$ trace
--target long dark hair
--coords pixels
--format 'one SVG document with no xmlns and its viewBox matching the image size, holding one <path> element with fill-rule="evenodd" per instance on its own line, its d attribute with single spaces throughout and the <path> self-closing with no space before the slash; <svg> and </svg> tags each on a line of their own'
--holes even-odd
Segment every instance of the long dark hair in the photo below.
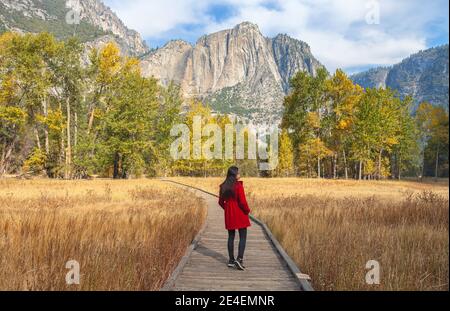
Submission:
<svg viewBox="0 0 450 311">
<path fill-rule="evenodd" d="M 229 168 L 226 179 L 221 185 L 220 188 L 220 196 L 223 198 L 229 198 L 233 196 L 234 196 L 234 187 L 237 181 L 237 177 L 239 173 L 239 168 L 235 166 L 233 166 Z"/>
</svg>

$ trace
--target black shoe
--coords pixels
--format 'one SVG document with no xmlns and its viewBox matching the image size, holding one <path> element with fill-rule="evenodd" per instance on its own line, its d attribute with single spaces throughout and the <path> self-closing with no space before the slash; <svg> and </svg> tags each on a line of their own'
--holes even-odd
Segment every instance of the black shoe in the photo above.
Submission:
<svg viewBox="0 0 450 311">
<path fill-rule="evenodd" d="M 235 266 L 235 262 L 237 262 L 233 259 L 234 260 L 230 260 L 227 265 L 229 268 L 234 268 Z"/>
<path fill-rule="evenodd" d="M 246 268 L 243 263 L 243 260 L 242 259 L 238 259 L 235 261 L 235 265 L 238 270 L 245 270 Z"/>
</svg>

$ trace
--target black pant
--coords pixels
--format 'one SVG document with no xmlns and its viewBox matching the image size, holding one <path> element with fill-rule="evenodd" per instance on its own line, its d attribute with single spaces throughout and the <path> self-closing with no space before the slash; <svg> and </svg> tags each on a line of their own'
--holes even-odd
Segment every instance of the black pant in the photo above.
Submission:
<svg viewBox="0 0 450 311">
<path fill-rule="evenodd" d="M 247 230 L 246 228 L 244 229 L 239 229 L 239 234 L 240 238 L 239 245 L 238 259 L 243 259 L 246 246 L 247 234 Z M 235 259 L 234 254 L 234 243 L 236 232 L 236 230 L 229 230 L 228 232 L 229 236 L 228 243 L 228 249 L 230 261 Z"/>
</svg>

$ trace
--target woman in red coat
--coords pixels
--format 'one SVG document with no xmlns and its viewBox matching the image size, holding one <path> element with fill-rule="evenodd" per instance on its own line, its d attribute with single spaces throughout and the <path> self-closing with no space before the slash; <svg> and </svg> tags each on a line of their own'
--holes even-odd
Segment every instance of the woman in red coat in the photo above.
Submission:
<svg viewBox="0 0 450 311">
<path fill-rule="evenodd" d="M 228 266 L 237 268 L 240 270 L 244 270 L 243 259 L 246 246 L 247 232 L 247 228 L 251 226 L 249 218 L 250 210 L 247 203 L 242 181 L 239 181 L 240 177 L 239 170 L 237 167 L 231 167 L 228 171 L 227 177 L 224 183 L 220 186 L 219 205 L 224 209 L 225 215 L 225 225 L 229 235 L 228 244 L 229 261 Z M 238 256 L 236 260 L 234 254 L 234 243 L 236 232 L 238 229 L 240 238 Z"/>
</svg>

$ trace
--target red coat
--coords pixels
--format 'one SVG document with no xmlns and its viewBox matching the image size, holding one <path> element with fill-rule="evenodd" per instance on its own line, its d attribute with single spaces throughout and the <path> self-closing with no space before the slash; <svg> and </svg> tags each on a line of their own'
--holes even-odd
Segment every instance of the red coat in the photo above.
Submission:
<svg viewBox="0 0 450 311">
<path fill-rule="evenodd" d="M 234 192 L 234 196 L 226 199 L 219 197 L 219 205 L 224 209 L 225 215 L 225 226 L 227 230 L 235 230 L 247 228 L 251 226 L 249 218 L 250 210 L 246 198 L 242 181 L 238 181 L 235 185 Z"/>
</svg>

